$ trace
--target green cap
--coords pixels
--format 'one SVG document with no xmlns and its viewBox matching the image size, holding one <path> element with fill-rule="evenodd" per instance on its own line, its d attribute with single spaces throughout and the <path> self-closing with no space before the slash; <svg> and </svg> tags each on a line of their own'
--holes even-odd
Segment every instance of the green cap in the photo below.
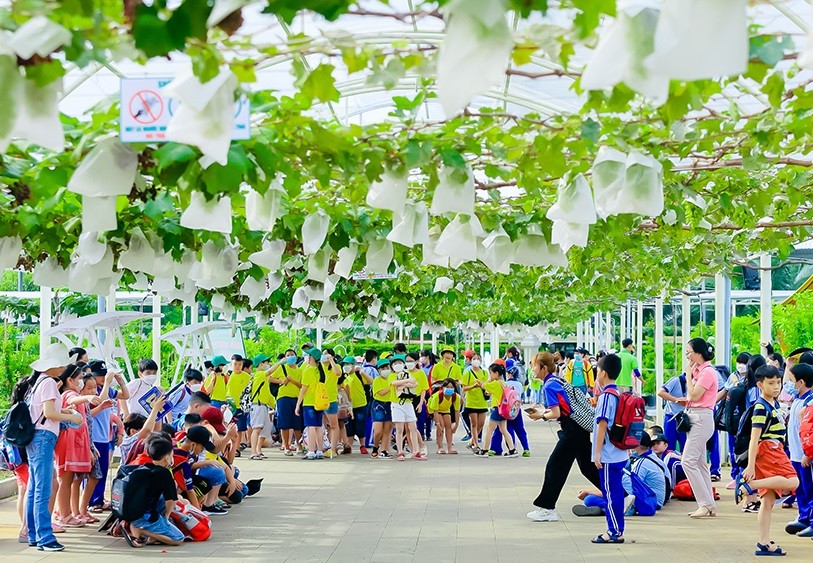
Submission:
<svg viewBox="0 0 813 563">
<path fill-rule="evenodd" d="M 356 364 L 356 358 L 352 356 L 346 356 L 342 361 L 342 363 L 347 364 Z"/>
<path fill-rule="evenodd" d="M 271 359 L 271 357 L 265 354 L 259 354 L 254 357 L 252 361 L 253 365 L 253 367 L 257 368 L 262 363 Z"/>
<path fill-rule="evenodd" d="M 314 358 L 317 362 L 321 360 L 322 352 L 317 348 L 311 348 L 304 353 Z"/>
<path fill-rule="evenodd" d="M 385 366 L 389 366 L 391 362 L 390 361 L 390 360 L 385 358 L 379 360 L 376 365 L 377 369 Z"/>
<path fill-rule="evenodd" d="M 224 356 L 220 355 L 216 355 L 211 360 L 213 367 L 219 367 L 224 366 L 229 364 L 229 363 Z"/>
<path fill-rule="evenodd" d="M 402 354 L 396 354 L 391 357 L 391 362 L 400 361 L 405 363 L 406 361 L 406 355 Z"/>
</svg>

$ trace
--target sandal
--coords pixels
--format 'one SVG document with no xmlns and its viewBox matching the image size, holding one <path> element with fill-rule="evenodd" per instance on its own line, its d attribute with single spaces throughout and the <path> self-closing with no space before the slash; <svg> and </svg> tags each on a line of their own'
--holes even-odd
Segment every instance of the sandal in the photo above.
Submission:
<svg viewBox="0 0 813 563">
<path fill-rule="evenodd" d="M 591 543 L 598 544 L 603 544 L 607 543 L 616 544 L 621 544 L 625 542 L 625 540 L 622 535 L 611 534 L 609 533 L 604 533 L 597 536 L 591 540 Z"/>
<path fill-rule="evenodd" d="M 458 454 L 458 452 L 455 448 L 451 448 L 449 451 L 449 454 L 452 455 Z"/>
<path fill-rule="evenodd" d="M 768 545 L 758 543 L 756 544 L 757 548 L 755 552 L 755 556 L 784 556 L 788 553 L 785 551 L 773 541 L 770 541 Z"/>
<path fill-rule="evenodd" d="M 95 517 L 88 513 L 86 514 L 80 514 L 80 517 L 88 523 L 99 523 L 100 519 Z"/>
<path fill-rule="evenodd" d="M 255 454 L 249 457 L 250 460 L 260 460 L 264 459 L 264 456 L 261 454 Z"/>
<path fill-rule="evenodd" d="M 446 453 L 447 452 L 443 449 L 438 449 L 437 454 L 440 455 L 445 455 Z"/>
<path fill-rule="evenodd" d="M 753 490 L 747 482 L 743 480 L 741 476 L 738 476 L 736 480 L 735 487 L 735 503 L 739 504 L 745 496 L 754 494 Z M 743 487 L 745 489 L 745 493 L 742 492 Z"/>
<path fill-rule="evenodd" d="M 134 537 L 131 533 L 125 526 L 121 526 L 120 530 L 121 530 L 123 537 L 130 547 L 135 548 L 140 548 L 144 546 L 146 542 L 139 537 L 138 538 Z"/>
<path fill-rule="evenodd" d="M 397 460 L 400 461 L 405 461 L 406 457 L 404 453 L 399 453 L 397 457 Z"/>
</svg>

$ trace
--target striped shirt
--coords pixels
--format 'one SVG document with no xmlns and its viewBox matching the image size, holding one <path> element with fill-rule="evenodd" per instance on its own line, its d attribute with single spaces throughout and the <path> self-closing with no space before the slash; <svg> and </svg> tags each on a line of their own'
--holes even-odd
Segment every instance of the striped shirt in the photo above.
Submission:
<svg viewBox="0 0 813 563">
<path fill-rule="evenodd" d="M 779 403 L 775 401 L 771 406 L 763 397 L 754 404 L 752 419 L 752 428 L 758 428 L 762 429 L 762 433 L 760 437 L 760 441 L 767 440 L 778 440 L 784 442 L 786 438 L 787 431 L 782 419 Z"/>
</svg>

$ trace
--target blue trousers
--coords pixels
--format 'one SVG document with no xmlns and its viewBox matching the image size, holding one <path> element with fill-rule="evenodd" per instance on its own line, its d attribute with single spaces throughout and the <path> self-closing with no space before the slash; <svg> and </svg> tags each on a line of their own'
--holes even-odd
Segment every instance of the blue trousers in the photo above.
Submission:
<svg viewBox="0 0 813 563">
<path fill-rule="evenodd" d="M 527 435 L 521 411 L 520 414 L 513 420 L 507 419 L 507 429 L 515 443 L 515 449 L 517 438 L 524 450 L 530 450 Z M 502 454 L 503 439 L 498 427 L 496 427 L 491 442 L 491 450 L 498 455 Z"/>
<path fill-rule="evenodd" d="M 796 498 L 799 511 L 798 521 L 809 526 L 813 525 L 813 467 L 804 467 L 798 462 L 791 462 L 799 478 L 800 483 L 796 490 Z"/>
<path fill-rule="evenodd" d="M 104 498 L 107 478 L 109 469 L 110 459 L 110 442 L 93 442 L 99 453 L 99 462 L 102 476 L 94 489 L 93 493 L 89 502 L 89 506 L 101 506 L 104 502 Z"/>
<path fill-rule="evenodd" d="M 54 455 L 57 438 L 55 433 L 45 430 L 36 430 L 32 441 L 26 448 L 29 464 L 29 479 L 26 496 L 26 519 L 28 530 L 28 542 L 42 546 L 56 541 L 53 531 L 49 506 L 52 490 Z"/>
<path fill-rule="evenodd" d="M 429 415 L 427 405 L 424 406 L 420 413 L 418 413 L 416 408 L 417 418 L 417 430 L 421 437 L 426 441 L 431 440 L 431 432 L 433 417 Z"/>
<path fill-rule="evenodd" d="M 687 437 L 685 433 L 679 433 L 676 427 L 677 425 L 674 419 L 668 414 L 664 416 L 664 433 L 668 441 L 668 449 L 675 451 L 679 451 L 682 453 L 685 447 L 685 443 Z M 679 444 L 679 450 L 675 447 Z"/>
<path fill-rule="evenodd" d="M 721 462 L 719 444 L 719 432 L 715 430 L 707 443 L 707 451 L 709 452 L 710 470 L 710 475 L 720 475 L 720 468 Z"/>
<path fill-rule="evenodd" d="M 735 441 L 736 437 L 731 434 L 728 434 L 728 444 L 729 458 L 731 462 L 731 476 L 732 480 L 736 480 L 740 473 L 741 473 L 741 469 L 734 462 L 735 456 L 734 449 Z"/>
<path fill-rule="evenodd" d="M 368 403 L 367 408 L 368 408 L 366 421 L 366 425 L 365 442 L 364 446 L 368 448 L 373 447 L 373 440 L 374 436 L 373 429 L 373 418 L 372 413 L 370 409 L 371 405 Z"/>
<path fill-rule="evenodd" d="M 624 507 L 625 491 L 623 485 L 623 471 L 627 464 L 626 462 L 618 462 L 616 463 L 604 463 L 602 468 L 599 472 L 599 477 L 602 491 L 606 504 L 605 512 L 608 528 L 608 533 L 612 535 L 623 535 L 624 531 Z"/>
</svg>

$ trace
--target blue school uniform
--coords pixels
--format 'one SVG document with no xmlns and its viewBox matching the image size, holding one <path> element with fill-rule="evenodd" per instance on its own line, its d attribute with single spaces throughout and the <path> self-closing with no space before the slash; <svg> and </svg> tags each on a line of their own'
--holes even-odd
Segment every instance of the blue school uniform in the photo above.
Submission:
<svg viewBox="0 0 813 563">
<path fill-rule="evenodd" d="M 673 450 L 679 445 L 680 452 L 684 450 L 686 439 L 686 434 L 677 432 L 677 424 L 674 418 L 678 413 L 684 411 L 684 406 L 667 400 L 664 409 L 664 433 L 668 441 L 668 449 Z M 686 397 L 686 388 L 685 373 L 668 380 L 661 388 L 676 398 Z"/>
<path fill-rule="evenodd" d="M 799 415 L 805 407 L 813 404 L 813 391 L 807 391 L 805 394 L 795 399 L 791 406 L 787 429 L 789 457 L 799 479 L 800 483 L 796 491 L 796 497 L 799 513 L 797 521 L 809 527 L 813 525 L 813 467 L 804 467 L 801 463 L 804 454 L 799 429 L 800 424 Z"/>
<path fill-rule="evenodd" d="M 624 535 L 624 505 L 625 491 L 623 485 L 623 473 L 629 458 L 627 451 L 619 449 L 610 442 L 609 434 L 614 422 L 619 399 L 615 396 L 606 392 L 611 389 L 617 390 L 616 384 L 610 384 L 603 389 L 599 397 L 596 408 L 596 415 L 593 427 L 593 440 L 595 439 L 599 422 L 603 420 L 607 422 L 608 427 L 600 451 L 602 467 L 599 471 L 599 476 L 601 488 L 607 507 L 605 511 L 609 535 Z M 592 460 L 595 461 L 595 440 L 594 442 Z"/>
</svg>

